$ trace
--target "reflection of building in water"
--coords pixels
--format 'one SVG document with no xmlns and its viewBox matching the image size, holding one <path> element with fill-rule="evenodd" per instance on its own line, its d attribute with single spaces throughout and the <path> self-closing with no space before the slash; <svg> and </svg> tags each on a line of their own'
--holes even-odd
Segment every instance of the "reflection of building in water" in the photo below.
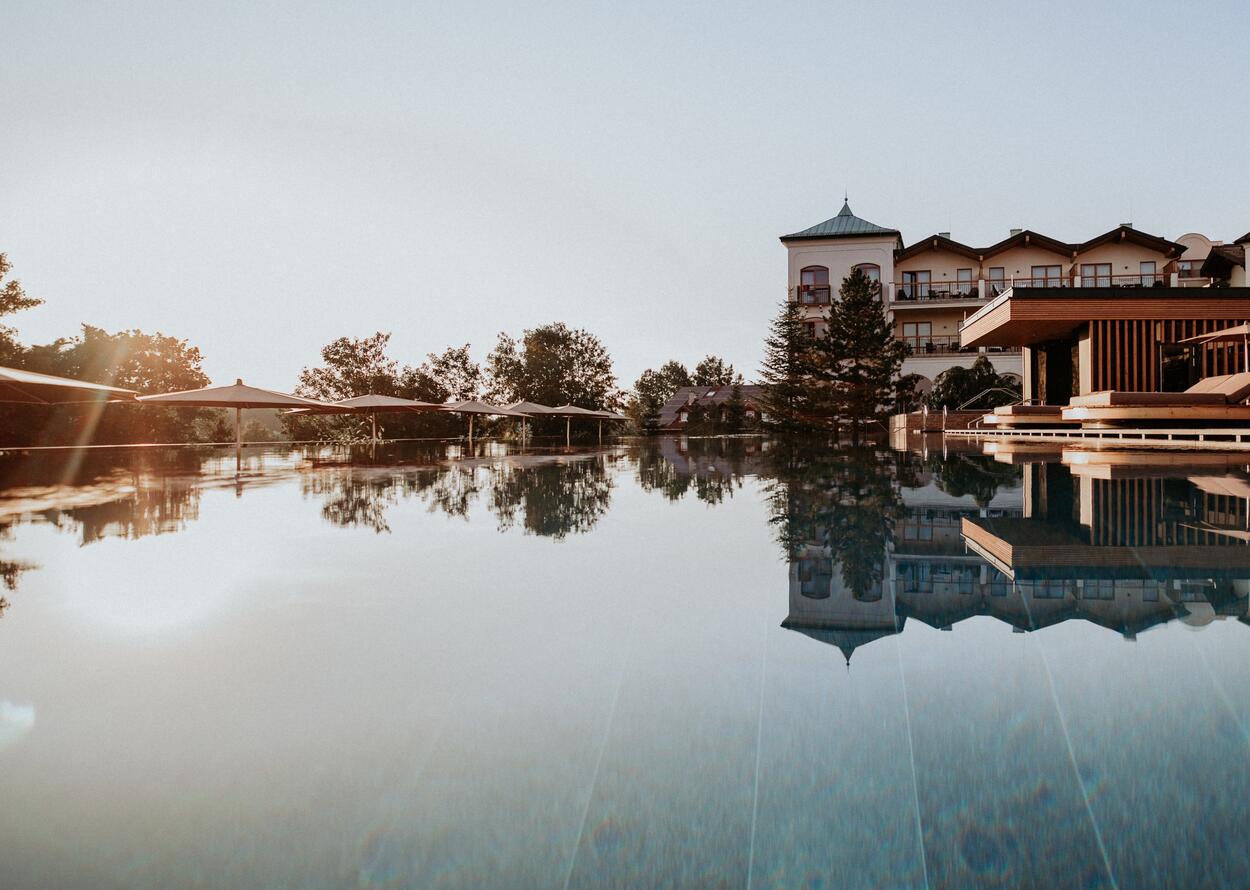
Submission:
<svg viewBox="0 0 1250 890">
<path fill-rule="evenodd" d="M 925 488 L 904 490 L 905 514 L 885 551 L 882 589 L 855 595 L 843 588 L 839 565 L 816 544 L 802 550 L 790 565 L 790 613 L 783 625 L 839 647 L 848 660 L 855 647 L 901 631 L 908 617 L 945 630 L 974 615 L 990 615 L 1024 632 L 1078 617 L 1132 638 L 1145 629 L 1177 619 L 1196 626 L 1229 615 L 1247 623 L 1247 597 L 1250 587 L 1250 477 L 1218 467 L 1150 467 L 1142 456 L 1084 456 L 1070 467 L 1059 463 L 1025 465 L 1023 490 L 1009 491 L 980 508 Z"/>
</svg>

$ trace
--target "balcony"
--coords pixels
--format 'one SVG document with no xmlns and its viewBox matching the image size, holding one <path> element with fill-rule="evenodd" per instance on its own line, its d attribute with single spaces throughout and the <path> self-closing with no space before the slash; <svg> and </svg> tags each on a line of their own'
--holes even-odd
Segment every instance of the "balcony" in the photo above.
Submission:
<svg viewBox="0 0 1250 890">
<path fill-rule="evenodd" d="M 918 283 L 909 281 L 904 283 L 895 283 L 893 287 L 893 300 L 897 302 L 945 302 L 963 300 L 981 300 L 979 282 L 924 282 Z"/>
<path fill-rule="evenodd" d="M 799 285 L 797 289 L 797 301 L 800 306 L 828 306 L 831 302 L 831 287 L 827 285 Z"/>
<path fill-rule="evenodd" d="M 1019 347 L 991 347 L 981 350 L 975 347 L 961 347 L 959 335 L 923 335 L 919 336 L 898 336 L 897 339 L 909 346 L 913 357 L 921 357 L 962 354 L 973 355 L 983 352 L 990 354 L 1012 354 L 1021 352 Z"/>
</svg>

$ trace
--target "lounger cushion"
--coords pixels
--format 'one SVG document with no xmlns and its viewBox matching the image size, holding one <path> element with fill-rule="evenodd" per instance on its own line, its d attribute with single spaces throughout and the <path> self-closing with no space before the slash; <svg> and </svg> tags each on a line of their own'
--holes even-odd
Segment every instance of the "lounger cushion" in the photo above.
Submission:
<svg viewBox="0 0 1250 890">
<path fill-rule="evenodd" d="M 1229 375 L 1225 381 L 1215 387 L 1210 391 L 1222 393 L 1229 404 L 1240 404 L 1250 397 L 1250 372 L 1242 372 L 1237 374 Z"/>
<path fill-rule="evenodd" d="M 1226 404 L 1226 397 L 1221 393 L 1216 392 L 1196 393 L 1109 391 L 1101 391 L 1071 398 L 1069 405 L 1073 407 L 1146 406 L 1159 406 L 1214 405 Z"/>
</svg>

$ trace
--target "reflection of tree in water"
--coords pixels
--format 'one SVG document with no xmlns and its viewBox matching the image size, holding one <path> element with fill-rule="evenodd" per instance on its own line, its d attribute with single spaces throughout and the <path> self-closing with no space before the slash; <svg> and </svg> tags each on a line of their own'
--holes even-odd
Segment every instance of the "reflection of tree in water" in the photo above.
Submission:
<svg viewBox="0 0 1250 890">
<path fill-rule="evenodd" d="M 1019 468 L 1010 464 L 1002 463 L 982 455 L 953 454 L 946 457 L 932 456 L 926 466 L 933 474 L 937 486 L 946 493 L 954 497 L 971 496 L 979 507 L 984 508 L 990 503 L 1000 487 L 1012 487 L 1019 484 Z"/>
<path fill-rule="evenodd" d="M 23 561 L 0 558 L 0 584 L 9 591 L 16 591 L 19 579 L 23 573 L 36 568 L 35 564 Z M 12 540 L 12 524 L 0 524 L 0 541 Z M 0 596 L 0 615 L 8 605 L 8 601 Z"/>
<path fill-rule="evenodd" d="M 392 474 L 379 475 L 368 470 L 356 471 L 350 468 L 319 470 L 302 478 L 302 493 L 307 496 L 324 498 L 320 513 L 326 521 L 339 527 L 365 527 L 379 533 L 391 531 L 385 517 L 387 507 L 399 501 L 397 478 Z"/>
<path fill-rule="evenodd" d="M 644 491 L 659 491 L 667 500 L 681 500 L 692 488 L 698 499 L 711 505 L 719 504 L 742 487 L 744 478 L 752 469 L 760 454 L 760 440 L 753 438 L 694 438 L 663 437 L 638 441 L 631 448 L 630 456 L 636 462 L 638 483 Z"/>
<path fill-rule="evenodd" d="M 837 450 L 781 441 L 770 453 L 770 482 L 768 486 L 771 515 L 779 541 L 789 559 L 798 560 L 806 548 L 819 547 L 840 564 L 843 582 L 858 600 L 875 600 L 881 596 L 884 556 L 887 544 L 892 538 L 895 522 L 905 513 L 899 487 L 915 483 L 915 467 L 909 455 L 864 448 Z"/>
<path fill-rule="evenodd" d="M 588 532 L 609 509 L 614 482 L 602 457 L 520 467 L 504 463 L 492 468 L 489 508 L 497 517 L 500 531 L 516 525 L 520 514 L 525 532 L 560 540 L 568 535 Z"/>
<path fill-rule="evenodd" d="M 109 499 L 96 503 L 45 511 L 41 514 L 59 529 L 78 531 L 82 544 L 94 543 L 110 537 L 133 539 L 180 530 L 198 518 L 201 493 L 192 479 L 174 479 L 144 476 L 128 476 L 103 482 L 80 491 L 80 496 L 89 497 L 94 493 Z"/>
</svg>

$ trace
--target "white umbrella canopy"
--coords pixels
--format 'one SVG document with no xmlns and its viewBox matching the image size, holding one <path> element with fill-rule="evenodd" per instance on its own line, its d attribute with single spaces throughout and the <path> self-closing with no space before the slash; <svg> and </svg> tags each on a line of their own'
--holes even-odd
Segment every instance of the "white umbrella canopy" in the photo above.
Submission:
<svg viewBox="0 0 1250 890">
<path fill-rule="evenodd" d="M 1250 371 L 1250 322 L 1180 340 L 1180 343 L 1205 345 L 1219 343 L 1242 343 L 1246 369 Z"/>
<path fill-rule="evenodd" d="M 440 404 L 377 394 L 368 394 L 321 404 L 318 408 L 297 408 L 287 412 L 291 414 L 331 414 L 376 413 L 432 412 L 444 410 L 444 406 Z"/>
<path fill-rule="evenodd" d="M 266 408 L 330 408 L 330 404 L 289 394 L 245 385 L 241 379 L 237 379 L 235 385 L 208 387 L 199 389 L 143 396 L 138 397 L 139 402 L 182 407 Z"/>
<path fill-rule="evenodd" d="M 56 404 L 89 403 L 105 401 L 132 402 L 138 394 L 132 390 L 0 366 L 0 402 L 26 404 Z"/>
<path fill-rule="evenodd" d="M 377 440 L 377 422 L 376 415 L 380 413 L 404 413 L 435 412 L 443 410 L 443 406 L 439 404 L 379 394 L 366 394 L 336 401 L 319 408 L 296 408 L 285 413 L 292 414 L 367 414 L 371 416 L 372 424 L 371 440 Z"/>
<path fill-rule="evenodd" d="M 326 403 L 293 395 L 245 385 L 240 377 L 234 385 L 211 387 L 138 397 L 138 401 L 147 404 L 155 404 L 172 407 L 211 407 L 235 409 L 236 449 L 240 450 L 242 445 L 241 430 L 241 408 L 327 408 Z M 241 458 L 236 453 L 236 461 L 241 463 Z"/>
<path fill-rule="evenodd" d="M 466 400 L 442 405 L 441 410 L 454 413 L 469 414 L 468 438 L 471 445 L 473 437 L 473 415 L 481 415 L 504 416 L 523 418 L 530 417 L 527 413 L 508 407 L 491 405 L 475 400 Z"/>
<path fill-rule="evenodd" d="M 449 403 L 439 406 L 441 410 L 456 413 L 518 417 L 529 417 L 527 413 L 510 407 L 490 405 L 476 400 L 465 400 L 460 402 Z"/>
</svg>

